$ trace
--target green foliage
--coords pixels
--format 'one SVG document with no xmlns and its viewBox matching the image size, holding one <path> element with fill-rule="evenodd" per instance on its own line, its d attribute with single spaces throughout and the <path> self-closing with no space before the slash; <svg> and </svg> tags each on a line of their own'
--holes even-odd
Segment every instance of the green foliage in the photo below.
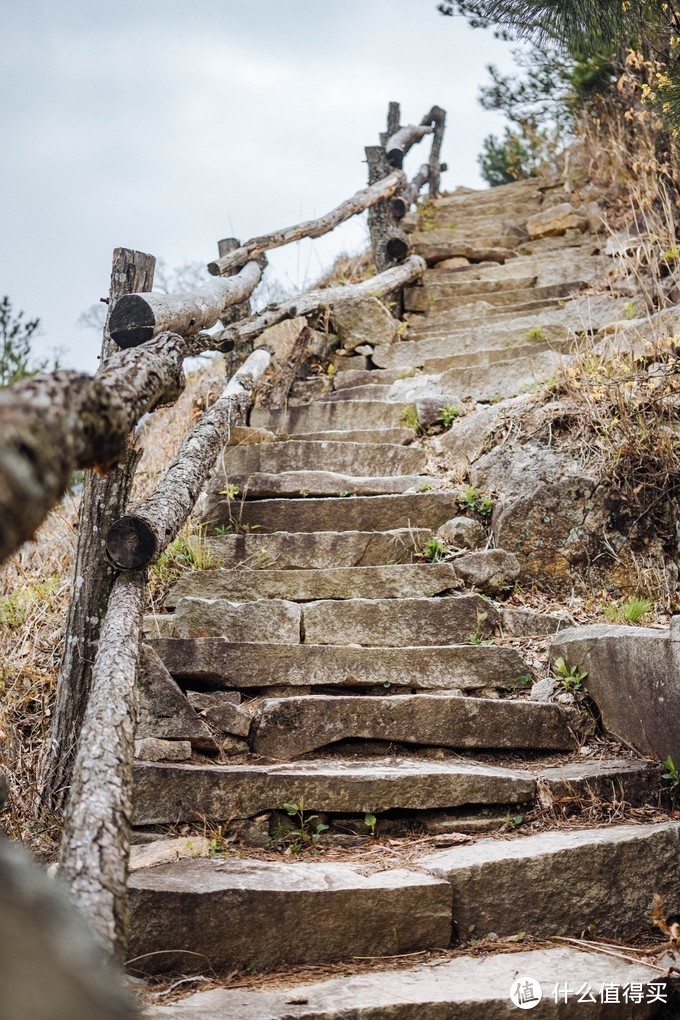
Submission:
<svg viewBox="0 0 680 1020">
<path fill-rule="evenodd" d="M 421 425 L 417 406 L 413 405 L 405 408 L 402 413 L 401 417 L 401 421 L 404 426 L 419 432 L 421 428 Z"/>
<path fill-rule="evenodd" d="M 429 561 L 434 563 L 441 562 L 445 557 L 447 552 L 447 548 L 444 542 L 440 539 L 436 538 L 431 538 L 425 545 L 422 550 L 422 556 Z"/>
<path fill-rule="evenodd" d="M 531 329 L 526 331 L 525 336 L 527 340 L 544 341 L 548 338 L 543 328 L 539 326 L 536 326 Z"/>
<path fill-rule="evenodd" d="M 439 418 L 445 429 L 450 428 L 453 423 L 462 413 L 461 408 L 457 405 L 454 406 L 448 403 L 439 409 Z"/>
<path fill-rule="evenodd" d="M 618 605 L 607 605 L 603 607 L 604 615 L 611 621 L 617 623 L 623 623 L 638 624 L 653 608 L 653 603 L 649 600 L 643 597 L 637 596 L 633 596 Z"/>
<path fill-rule="evenodd" d="M 31 583 L 16 589 L 7 595 L 0 598 L 0 627 L 9 630 L 16 630 L 25 624 L 32 609 L 38 605 L 47 603 L 57 595 L 59 584 L 59 576 L 54 574 L 44 581 Z"/>
<path fill-rule="evenodd" d="M 482 143 L 482 151 L 478 158 L 481 176 L 491 188 L 533 176 L 542 161 L 533 147 L 522 140 L 519 134 L 506 127 L 502 139 L 489 134 Z"/>
<path fill-rule="evenodd" d="M 664 780 L 669 784 L 671 794 L 675 795 L 680 784 L 680 773 L 675 765 L 672 757 L 669 756 L 661 762 L 665 770 L 661 777 Z"/>
<path fill-rule="evenodd" d="M 371 837 L 375 838 L 375 830 L 377 822 L 377 819 L 375 815 L 370 813 L 366 813 L 363 820 L 365 825 L 369 829 Z"/>
<path fill-rule="evenodd" d="M 31 367 L 32 343 L 39 331 L 40 319 L 26 320 L 23 311 L 15 313 L 8 297 L 4 296 L 0 302 L 0 387 L 8 386 L 33 375 L 47 367 L 47 361 Z"/>
<path fill-rule="evenodd" d="M 478 489 L 472 486 L 468 486 L 462 496 L 458 497 L 458 505 L 464 510 L 476 513 L 483 517 L 489 517 L 493 510 L 494 503 L 491 496 L 483 493 Z"/>
<path fill-rule="evenodd" d="M 276 841 L 279 845 L 283 845 L 292 853 L 300 853 L 314 846 L 320 834 L 330 827 L 326 824 L 317 822 L 318 814 L 305 814 L 303 797 L 296 802 L 283 803 L 282 808 L 291 820 L 291 825 L 282 827 L 275 836 Z"/>
<path fill-rule="evenodd" d="M 209 569 L 212 563 L 212 553 L 206 542 L 204 529 L 200 529 L 192 535 L 187 527 L 170 543 L 151 567 L 149 577 L 152 597 L 162 602 L 172 586 L 184 572 L 196 569 Z"/>
<path fill-rule="evenodd" d="M 561 656 L 554 660 L 553 667 L 555 675 L 559 680 L 562 686 L 567 693 L 572 693 L 580 690 L 582 686 L 582 682 L 588 675 L 588 671 L 581 671 L 576 665 L 568 664 L 564 658 Z"/>
</svg>

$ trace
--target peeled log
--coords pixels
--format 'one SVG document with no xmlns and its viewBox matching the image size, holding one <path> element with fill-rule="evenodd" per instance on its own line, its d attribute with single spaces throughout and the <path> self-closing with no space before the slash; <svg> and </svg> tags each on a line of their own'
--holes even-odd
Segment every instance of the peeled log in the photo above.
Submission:
<svg viewBox="0 0 680 1020">
<path fill-rule="evenodd" d="M 428 181 L 430 172 L 429 164 L 423 164 L 412 180 L 400 195 L 394 197 L 391 201 L 391 212 L 394 219 L 399 220 L 403 218 L 408 212 L 412 204 L 416 201 L 421 190 L 424 185 Z"/>
<path fill-rule="evenodd" d="M 99 941 L 120 963 L 124 963 L 127 935 L 127 873 L 130 839 L 136 708 L 135 687 L 140 646 L 146 579 L 141 571 L 120 576 L 114 584 L 103 624 L 92 674 L 92 685 L 80 740 L 66 814 L 58 868 L 59 874 L 69 887 L 71 896 Z"/>
<path fill-rule="evenodd" d="M 401 170 L 396 170 L 379 181 L 361 190 L 326 214 L 314 220 L 307 221 L 253 239 L 231 253 L 208 264 L 208 271 L 214 275 L 221 275 L 243 264 L 254 257 L 269 250 L 283 246 L 306 237 L 316 238 L 328 233 L 340 223 L 384 200 L 388 199 L 402 189 L 406 182 L 405 176 Z"/>
<path fill-rule="evenodd" d="M 115 354 L 104 364 L 96 376 L 65 370 L 39 374 L 0 392 L 0 563 L 32 535 L 37 527 L 63 494 L 71 474 L 75 469 L 94 467 L 107 469 L 124 457 L 127 451 L 129 433 L 143 414 L 180 393 L 184 383 L 182 362 L 187 353 L 187 344 L 181 337 L 171 334 L 162 334 L 142 347 Z"/>
<path fill-rule="evenodd" d="M 429 124 L 409 125 L 400 128 L 388 141 L 386 147 L 386 156 L 391 167 L 401 168 L 406 154 L 415 143 L 420 141 L 425 135 L 433 133 L 434 127 Z"/>
<path fill-rule="evenodd" d="M 141 345 L 164 330 L 186 336 L 214 326 L 228 307 L 240 304 L 250 296 L 262 278 L 262 268 L 255 260 L 246 264 L 237 275 L 209 281 L 205 286 L 191 293 L 168 295 L 152 292 L 131 294 L 120 297 L 113 307 L 109 323 L 110 335 L 118 346 L 124 349 Z"/>
<path fill-rule="evenodd" d="M 120 518 L 109 530 L 106 541 L 107 555 L 116 568 L 134 570 L 152 563 L 175 537 L 189 516 L 204 485 L 214 468 L 216 460 L 229 438 L 232 427 L 243 423 L 250 405 L 252 389 L 271 361 L 271 354 L 266 348 L 257 348 L 229 382 L 222 395 L 202 416 L 185 438 L 172 464 L 154 492 L 131 513 Z"/>
<path fill-rule="evenodd" d="M 270 306 L 261 313 L 228 328 L 218 338 L 233 344 L 247 343 L 254 340 L 267 328 L 286 319 L 309 315 L 342 302 L 352 301 L 367 297 L 382 297 L 397 290 L 421 276 L 427 267 L 424 259 L 417 255 L 411 255 L 404 262 L 360 283 L 310 291 L 284 303 Z"/>
</svg>

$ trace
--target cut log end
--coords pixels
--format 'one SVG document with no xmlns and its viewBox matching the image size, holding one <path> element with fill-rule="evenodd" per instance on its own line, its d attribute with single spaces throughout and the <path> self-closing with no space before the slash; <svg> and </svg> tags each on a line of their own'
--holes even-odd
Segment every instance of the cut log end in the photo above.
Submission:
<svg viewBox="0 0 680 1020">
<path fill-rule="evenodd" d="M 123 570 L 135 570 L 145 566 L 152 562 L 157 553 L 157 540 L 152 530 L 146 522 L 132 515 L 125 515 L 117 520 L 108 531 L 106 539 L 106 552 L 111 563 L 117 568 Z"/>
<path fill-rule="evenodd" d="M 409 244 L 402 236 L 396 235 L 391 237 L 386 241 L 385 250 L 387 257 L 392 261 L 402 262 L 409 255 Z"/>
<path fill-rule="evenodd" d="M 396 169 L 402 169 L 404 158 L 404 152 L 402 148 L 396 148 L 396 147 L 387 151 L 386 156 L 390 166 Z"/>
<path fill-rule="evenodd" d="M 398 196 L 391 199 L 390 208 L 393 219 L 400 220 L 407 214 L 409 207 L 407 203 L 403 197 Z"/>
<path fill-rule="evenodd" d="M 117 300 L 112 309 L 109 324 L 109 331 L 111 338 L 120 349 L 128 349 L 140 345 L 153 337 L 156 325 L 154 313 L 144 298 L 137 294 L 123 296 Z"/>
</svg>

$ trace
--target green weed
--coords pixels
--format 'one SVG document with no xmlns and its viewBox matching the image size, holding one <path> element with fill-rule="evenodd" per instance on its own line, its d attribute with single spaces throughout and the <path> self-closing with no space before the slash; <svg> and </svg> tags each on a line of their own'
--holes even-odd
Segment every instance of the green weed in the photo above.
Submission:
<svg viewBox="0 0 680 1020">
<path fill-rule="evenodd" d="M 603 607 L 603 614 L 611 621 L 617 623 L 623 623 L 638 624 L 653 608 L 653 603 L 649 600 L 643 597 L 637 596 L 633 596 L 618 605 L 609 604 Z"/>
<path fill-rule="evenodd" d="M 582 686 L 582 682 L 588 675 L 588 671 L 581 671 L 578 666 L 566 663 L 568 662 L 561 656 L 554 660 L 553 667 L 554 673 L 564 690 L 568 693 L 573 693 L 581 690 Z"/>
<path fill-rule="evenodd" d="M 450 428 L 454 421 L 462 414 L 462 410 L 458 405 L 454 406 L 449 403 L 439 409 L 439 418 L 445 429 Z"/>
<path fill-rule="evenodd" d="M 317 822 L 318 814 L 306 814 L 304 808 L 304 798 L 301 797 L 297 802 L 283 803 L 282 808 L 291 820 L 291 827 L 281 827 L 275 838 L 278 844 L 283 845 L 293 853 L 301 853 L 315 845 L 319 835 L 330 827 L 326 824 Z"/>
<path fill-rule="evenodd" d="M 445 543 L 441 539 L 435 538 L 431 538 L 425 545 L 422 550 L 422 556 L 430 562 L 434 563 L 441 562 L 445 557 L 448 551 Z"/>
<path fill-rule="evenodd" d="M 462 496 L 458 497 L 457 503 L 463 510 L 475 512 L 481 516 L 486 517 L 490 516 L 493 510 L 494 504 L 493 500 L 491 496 L 483 493 L 473 486 L 468 486 Z"/>
</svg>

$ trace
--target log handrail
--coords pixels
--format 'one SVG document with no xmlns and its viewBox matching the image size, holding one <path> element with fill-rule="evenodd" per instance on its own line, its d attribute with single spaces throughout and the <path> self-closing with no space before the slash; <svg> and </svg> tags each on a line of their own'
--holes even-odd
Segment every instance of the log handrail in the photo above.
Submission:
<svg viewBox="0 0 680 1020">
<path fill-rule="evenodd" d="M 290 227 L 283 228 L 250 240 L 234 251 L 207 264 L 209 272 L 214 275 L 221 275 L 238 267 L 256 256 L 306 237 L 316 238 L 324 235 L 346 220 L 395 194 L 405 186 L 407 180 L 401 170 L 397 170 L 377 183 L 362 189 L 323 216 L 316 219 L 302 222 Z"/>
</svg>

